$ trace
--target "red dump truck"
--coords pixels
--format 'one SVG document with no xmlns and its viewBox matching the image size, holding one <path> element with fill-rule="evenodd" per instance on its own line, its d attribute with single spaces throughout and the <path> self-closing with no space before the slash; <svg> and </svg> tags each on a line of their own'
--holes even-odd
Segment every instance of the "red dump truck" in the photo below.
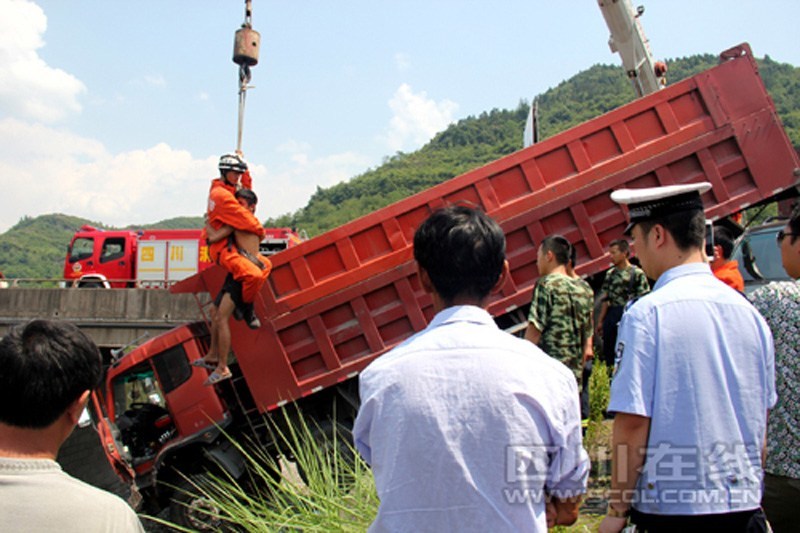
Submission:
<svg viewBox="0 0 800 533">
<path fill-rule="evenodd" d="M 286 404 L 294 404 L 317 423 L 320 439 L 337 427 L 351 428 L 358 405 L 357 376 L 372 360 L 426 326 L 433 314 L 431 299 L 421 288 L 413 263 L 412 238 L 415 228 L 436 208 L 459 201 L 479 206 L 500 223 L 506 235 L 511 277 L 488 307 L 500 326 L 511 331 L 525 322 L 531 291 L 537 276 L 537 246 L 547 234 L 560 233 L 577 246 L 581 274 L 592 274 L 608 267 L 607 244 L 621 235 L 625 225 L 625 210 L 610 200 L 609 193 L 618 188 L 678 184 L 706 180 L 714 185 L 703 197 L 708 219 L 716 219 L 783 195 L 797 194 L 799 162 L 760 78 L 748 45 L 744 44 L 723 53 L 718 66 L 538 143 L 304 242 L 273 256 L 273 271 L 255 305 L 263 326 L 254 332 L 240 322 L 232 322 L 234 378 L 211 388 L 202 386 L 208 372 L 189 365 L 208 350 L 208 330 L 204 321 L 181 326 L 145 343 L 114 363 L 95 399 L 99 426 L 114 467 L 150 501 L 172 505 L 174 521 L 201 528 L 204 502 L 171 490 L 184 482 L 178 474 L 198 475 L 210 468 L 223 468 L 234 478 L 243 474 L 242 457 L 223 434 L 255 437 L 272 455 L 282 452 L 264 429 L 264 419 Z M 225 273 L 216 266 L 177 283 L 172 292 L 190 292 L 205 300 L 219 290 Z"/>
</svg>

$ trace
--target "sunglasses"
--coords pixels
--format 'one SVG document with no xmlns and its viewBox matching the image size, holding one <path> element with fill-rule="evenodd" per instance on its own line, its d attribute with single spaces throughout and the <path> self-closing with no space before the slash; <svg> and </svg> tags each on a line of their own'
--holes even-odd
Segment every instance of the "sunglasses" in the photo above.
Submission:
<svg viewBox="0 0 800 533">
<path fill-rule="evenodd" d="M 797 234 L 791 232 L 787 232 L 783 229 L 782 229 L 780 230 L 779 230 L 776 236 L 777 243 L 780 245 L 786 236 L 797 236 Z"/>
</svg>

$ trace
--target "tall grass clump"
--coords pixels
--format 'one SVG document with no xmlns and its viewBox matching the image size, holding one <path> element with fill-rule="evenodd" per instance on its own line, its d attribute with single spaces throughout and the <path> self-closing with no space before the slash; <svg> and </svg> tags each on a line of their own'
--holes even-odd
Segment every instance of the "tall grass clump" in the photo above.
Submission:
<svg viewBox="0 0 800 533">
<path fill-rule="evenodd" d="M 247 467 L 246 474 L 237 480 L 221 474 L 209 473 L 201 478 L 193 477 L 192 494 L 205 500 L 211 529 L 256 532 L 364 532 L 375 518 L 379 504 L 371 471 L 352 445 L 347 429 L 334 431 L 329 423 L 319 424 L 301 416 L 290 416 L 285 410 L 282 423 L 268 422 L 273 439 L 283 451 L 282 455 L 273 455 L 253 442 L 232 442 L 244 455 Z M 183 531 L 187 530 L 171 524 L 166 524 Z"/>
<path fill-rule="evenodd" d="M 588 448 L 596 446 L 599 442 L 603 428 L 603 424 L 610 399 L 610 386 L 609 369 L 607 365 L 595 356 L 591 375 L 589 379 L 589 422 L 587 427 L 585 440 Z"/>
</svg>

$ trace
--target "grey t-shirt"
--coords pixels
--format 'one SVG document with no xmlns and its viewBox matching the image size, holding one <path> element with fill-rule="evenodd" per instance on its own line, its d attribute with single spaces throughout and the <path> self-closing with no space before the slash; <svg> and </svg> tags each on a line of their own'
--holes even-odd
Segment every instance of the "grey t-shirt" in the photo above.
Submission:
<svg viewBox="0 0 800 533">
<path fill-rule="evenodd" d="M 87 484 L 66 474 L 57 462 L 46 459 L 21 459 L 0 457 L 0 531 L 29 532 L 44 532 L 57 531 L 61 533 L 114 532 L 135 533 L 144 532 L 142 525 L 132 508 L 119 497 Z"/>
</svg>

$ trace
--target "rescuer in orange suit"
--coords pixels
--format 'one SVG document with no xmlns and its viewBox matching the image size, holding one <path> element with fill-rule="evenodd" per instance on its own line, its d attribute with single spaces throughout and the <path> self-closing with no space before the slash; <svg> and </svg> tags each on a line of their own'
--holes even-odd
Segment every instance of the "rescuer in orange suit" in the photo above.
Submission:
<svg viewBox="0 0 800 533">
<path fill-rule="evenodd" d="M 229 322 L 230 317 L 238 311 L 237 319 L 247 318 L 250 328 L 256 328 L 261 324 L 251 311 L 248 318 L 248 309 L 252 311 L 252 304 L 246 306 L 242 300 L 242 284 L 236 281 L 229 271 L 222 287 L 210 308 L 211 326 L 211 339 L 208 353 L 202 358 L 192 362 L 193 366 L 203 367 L 214 370 L 204 384 L 213 385 L 232 376 L 227 364 L 231 341 Z M 239 252 L 263 269 L 265 277 L 271 270 L 271 263 L 267 258 L 259 254 L 258 247 L 261 238 L 254 234 L 234 230 L 233 226 L 223 225 L 219 230 L 208 224 L 205 228 L 209 245 L 221 241 L 230 244 L 234 241 Z M 250 212 L 254 214 L 258 198 L 252 190 L 242 188 L 235 193 L 236 200 Z"/>
<path fill-rule="evenodd" d="M 219 162 L 220 176 L 212 181 L 208 202 L 207 221 L 214 229 L 219 229 L 226 224 L 238 231 L 254 234 L 259 240 L 264 237 L 265 231 L 256 217 L 238 202 L 234 195 L 239 186 L 250 189 L 252 184 L 245 162 L 236 154 L 226 154 L 221 157 Z M 232 245 L 226 239 L 210 244 L 209 251 L 211 259 L 221 265 L 233 275 L 234 279 L 242 284 L 242 297 L 245 304 L 252 304 L 257 294 L 269 273 L 268 269 L 260 267 L 252 260 L 242 255 L 237 247 Z"/>
<path fill-rule="evenodd" d="M 235 235 L 208 243 L 210 259 L 225 268 L 229 273 L 212 310 L 212 328 L 217 329 L 217 342 L 205 356 L 192 364 L 215 369 L 206 381 L 209 386 L 232 376 L 227 366 L 227 357 L 230 346 L 230 338 L 227 323 L 235 307 L 244 308 L 241 312 L 249 327 L 257 329 L 261 325 L 254 312 L 253 300 L 271 271 L 271 263 L 266 258 L 243 251 L 249 247 L 258 248 L 258 243 L 266 233 L 251 210 L 236 199 L 235 194 L 240 187 L 251 188 L 252 182 L 246 164 L 239 154 L 224 154 L 219 161 L 220 177 L 212 180 L 206 217 L 207 227 L 214 233 L 232 228 Z M 204 228 L 204 237 L 209 240 L 208 230 Z"/>
</svg>

